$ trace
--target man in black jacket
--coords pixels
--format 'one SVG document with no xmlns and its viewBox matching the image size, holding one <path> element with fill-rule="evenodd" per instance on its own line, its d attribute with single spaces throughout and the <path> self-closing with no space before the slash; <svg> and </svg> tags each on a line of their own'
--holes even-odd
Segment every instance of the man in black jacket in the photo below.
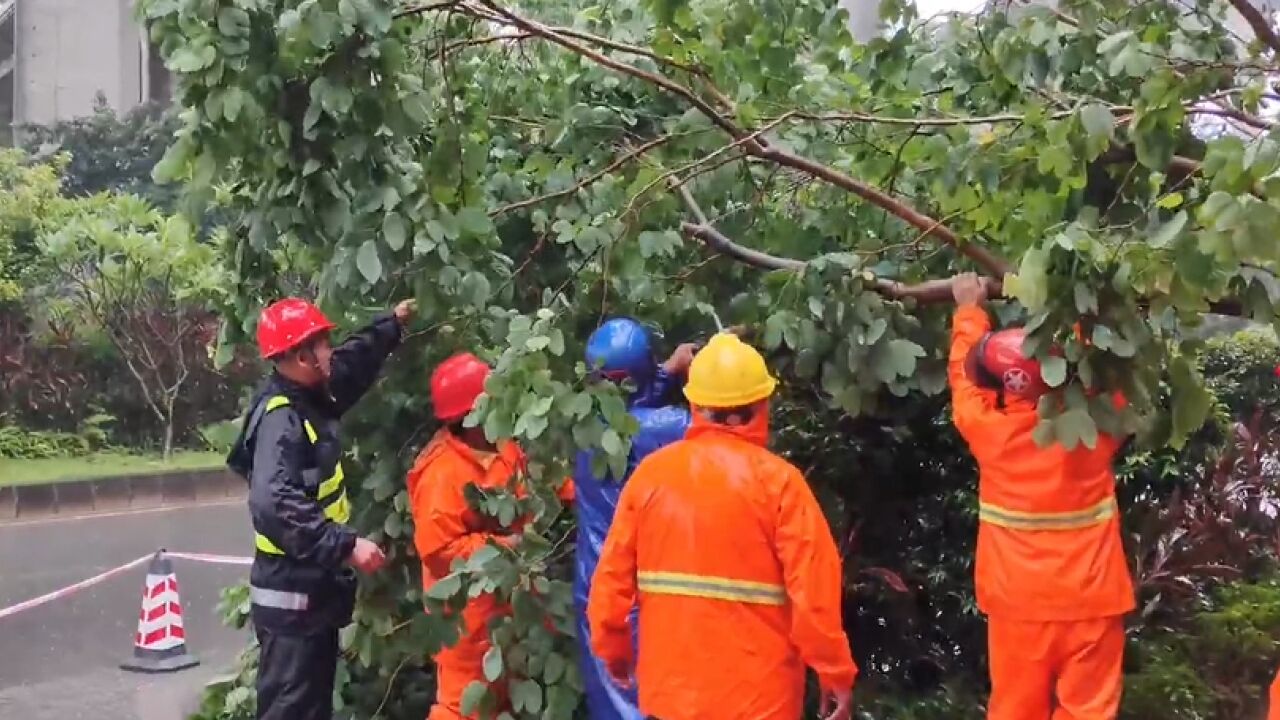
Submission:
<svg viewBox="0 0 1280 720">
<path fill-rule="evenodd" d="M 339 419 L 376 381 L 386 357 L 399 345 L 403 327 L 414 311 L 413 301 L 405 301 L 335 348 L 328 337 L 334 326 L 312 303 L 290 297 L 263 310 L 257 332 L 261 356 L 274 362 L 275 370 L 253 402 L 227 464 L 250 481 L 249 504 L 257 547 L 251 573 L 252 619 L 261 649 L 256 690 L 258 720 L 330 720 L 338 649 L 338 630 L 351 621 L 356 589 L 355 569 L 367 574 L 380 570 L 386 558 L 379 547 L 349 527 L 350 507 L 341 460 Z"/>
</svg>

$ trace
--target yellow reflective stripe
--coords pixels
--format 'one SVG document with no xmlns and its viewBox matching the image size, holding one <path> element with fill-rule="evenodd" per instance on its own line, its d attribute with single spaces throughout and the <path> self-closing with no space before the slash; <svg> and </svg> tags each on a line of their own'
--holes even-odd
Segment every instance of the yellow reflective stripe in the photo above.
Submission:
<svg viewBox="0 0 1280 720">
<path fill-rule="evenodd" d="M 639 588 L 642 592 L 723 600 L 775 606 L 785 605 L 787 600 L 785 588 L 781 585 L 748 581 L 712 576 L 654 571 L 642 571 L 637 574 Z"/>
<path fill-rule="evenodd" d="M 340 461 L 335 468 L 333 475 L 328 479 L 321 483 L 318 490 L 317 497 L 322 500 L 328 496 L 342 489 L 343 482 L 345 478 L 345 474 Z"/>
<path fill-rule="evenodd" d="M 342 524 L 346 524 L 350 518 L 350 503 L 345 491 L 338 501 L 326 508 L 326 515 L 329 519 Z"/>
<path fill-rule="evenodd" d="M 284 406 L 288 406 L 290 402 L 286 396 L 280 395 L 269 398 L 266 404 L 266 411 L 269 412 Z M 303 418 L 304 427 L 309 439 L 313 444 L 317 442 L 318 435 L 311 423 L 307 420 Z"/>
<path fill-rule="evenodd" d="M 285 554 L 274 543 L 265 536 L 259 533 L 255 533 L 255 546 L 257 550 L 267 554 L 280 555 Z"/>
<path fill-rule="evenodd" d="M 979 517 L 981 521 L 1011 529 L 1022 530 L 1070 530 L 1083 528 L 1103 523 L 1116 515 L 1118 508 L 1114 497 L 1110 497 L 1084 510 L 1063 512 L 1030 512 L 1010 510 L 990 503 L 980 502 Z"/>
<path fill-rule="evenodd" d="M 322 508 L 326 519 L 346 524 L 350 519 L 351 507 L 344 488 L 345 472 L 340 461 L 336 466 L 332 476 L 320 484 L 317 494 L 317 500 L 321 501 L 336 493 L 341 493 L 340 498 Z M 268 538 L 260 533 L 255 533 L 255 546 L 257 550 L 267 554 L 284 555 L 285 553 Z M 271 411 L 290 404 L 289 398 L 281 395 L 268 398 L 265 411 Z M 304 419 L 304 428 L 312 445 L 318 441 L 318 435 L 312 424 Z"/>
</svg>

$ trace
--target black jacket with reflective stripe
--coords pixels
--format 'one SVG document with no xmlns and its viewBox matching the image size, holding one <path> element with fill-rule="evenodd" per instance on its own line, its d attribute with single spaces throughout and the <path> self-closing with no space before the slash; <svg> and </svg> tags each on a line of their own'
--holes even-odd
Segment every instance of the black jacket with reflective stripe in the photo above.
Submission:
<svg viewBox="0 0 1280 720">
<path fill-rule="evenodd" d="M 307 389 L 274 372 L 254 398 L 237 441 L 228 459 L 228 467 L 250 481 L 249 506 L 254 530 L 270 539 L 285 555 L 256 552 L 250 579 L 256 587 L 308 595 L 308 610 L 302 611 L 253 606 L 253 622 L 262 628 L 307 632 L 330 630 L 350 622 L 356 587 L 355 573 L 345 565 L 358 535 L 352 528 L 327 519 L 317 496 L 320 482 L 330 477 L 342 456 L 339 419 L 376 381 L 386 357 L 400 344 L 400 327 L 392 315 L 384 314 L 333 350 L 331 379 L 326 389 Z M 287 397 L 290 404 L 267 412 L 258 412 L 265 403 L 278 394 Z M 304 429 L 304 419 L 314 427 L 318 439 L 312 444 Z"/>
</svg>

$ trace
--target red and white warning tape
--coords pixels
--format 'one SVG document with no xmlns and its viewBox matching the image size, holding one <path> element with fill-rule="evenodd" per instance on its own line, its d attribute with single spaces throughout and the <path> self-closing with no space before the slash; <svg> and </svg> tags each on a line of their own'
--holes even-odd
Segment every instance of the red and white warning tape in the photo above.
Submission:
<svg viewBox="0 0 1280 720">
<path fill-rule="evenodd" d="M 76 593 L 143 564 L 153 557 L 153 552 L 131 561 L 71 585 L 11 606 L 0 609 L 0 619 L 16 614 L 21 612 Z M 252 565 L 253 558 L 201 553 L 164 552 L 168 557 L 215 564 Z"/>
</svg>

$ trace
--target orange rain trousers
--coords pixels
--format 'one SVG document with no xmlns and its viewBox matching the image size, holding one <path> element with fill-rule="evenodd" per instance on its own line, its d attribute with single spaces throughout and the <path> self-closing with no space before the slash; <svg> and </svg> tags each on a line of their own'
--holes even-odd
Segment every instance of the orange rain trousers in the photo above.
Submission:
<svg viewBox="0 0 1280 720">
<path fill-rule="evenodd" d="M 1267 720 L 1280 720 L 1280 673 L 1279 671 L 1270 689 L 1269 710 Z"/>
<path fill-rule="evenodd" d="M 952 393 L 954 422 L 978 463 L 980 513 L 975 574 L 978 607 L 990 617 L 993 696 L 991 718 L 1051 718 L 1040 704 L 1012 714 L 996 714 L 997 696 L 1013 693 L 1031 677 L 1047 677 L 1050 689 L 1061 690 L 1070 666 L 1062 657 L 1090 657 L 1094 672 L 1105 678 L 1120 672 L 1123 642 L 1091 628 L 1098 623 L 1113 625 L 1135 606 L 1135 596 L 1121 540 L 1112 461 L 1123 440 L 1100 432 L 1094 448 L 1039 447 L 1032 436 L 1039 419 L 1034 403 L 1008 396 L 1002 408 L 998 392 L 980 387 L 967 376 L 964 359 L 992 325 L 985 309 L 968 305 L 955 311 L 948 375 Z M 1093 685 L 1093 701 L 1072 697 L 1074 706 L 1090 710 L 1051 717 L 1109 720 L 1115 717 L 1114 688 L 1100 681 Z M 1020 651 L 1024 644 L 1045 650 L 1029 659 Z M 1022 634 L 1005 632 L 1000 626 L 1018 622 Z M 1019 661 L 996 662 L 1014 656 Z M 1096 636 L 1095 648 L 1087 639 Z"/>
<path fill-rule="evenodd" d="M 991 720 L 1100 720 L 1117 717 L 1122 688 L 1122 661 L 1125 639 L 1122 616 L 1097 619 L 1059 622 L 1026 621 L 991 618 L 989 624 L 990 667 L 993 683 L 987 717 Z"/>
<path fill-rule="evenodd" d="M 482 489 L 507 488 L 514 475 L 525 470 L 525 456 L 516 444 L 507 441 L 491 453 L 471 447 L 443 428 L 420 453 L 406 479 L 415 527 L 414 542 L 421 560 L 424 588 L 428 589 L 438 580 L 448 575 L 453 560 L 466 558 L 492 540 L 501 541 L 519 528 L 503 529 L 493 520 L 482 516 L 471 509 L 464 495 L 465 488 L 472 484 Z M 461 699 L 463 691 L 473 681 L 484 681 L 482 664 L 484 655 L 491 645 L 488 627 L 490 621 L 509 611 L 488 593 L 468 601 L 462 614 L 462 631 L 457 643 L 433 656 L 437 671 L 437 698 L 428 720 L 462 720 Z M 572 499 L 572 484 L 567 484 L 560 493 L 565 501 Z M 499 687 L 494 689 L 500 697 L 505 693 Z"/>
<path fill-rule="evenodd" d="M 813 667 L 824 690 L 851 689 L 857 672 L 842 624 L 842 570 L 830 530 L 812 493 L 798 469 L 764 448 L 768 434 L 767 405 L 761 403 L 750 424 L 732 427 L 712 424 L 695 407 L 693 423 L 685 438 L 643 459 L 624 488 L 594 576 L 587 610 L 593 649 L 610 669 L 633 666 L 635 656 L 628 614 L 638 598 L 638 666 L 635 670 L 641 712 L 665 720 L 714 720 L 733 717 L 757 720 L 797 720 L 802 712 L 805 666 Z"/>
</svg>

